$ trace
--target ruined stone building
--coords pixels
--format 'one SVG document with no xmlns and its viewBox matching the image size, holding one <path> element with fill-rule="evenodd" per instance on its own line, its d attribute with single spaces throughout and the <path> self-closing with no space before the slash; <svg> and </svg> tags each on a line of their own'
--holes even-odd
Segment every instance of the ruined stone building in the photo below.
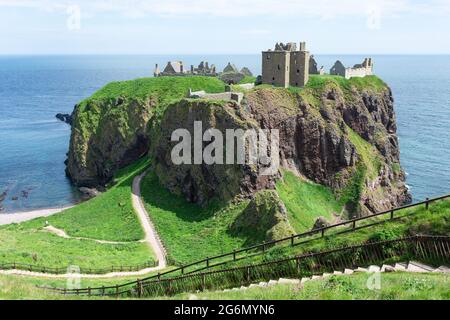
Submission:
<svg viewBox="0 0 450 320">
<path fill-rule="evenodd" d="M 161 72 L 159 68 L 158 64 L 156 64 L 154 72 L 154 76 L 156 77 L 163 76 L 173 76 L 184 75 L 185 73 L 184 66 L 182 61 L 169 61 L 163 71 Z"/>
<path fill-rule="evenodd" d="M 185 76 L 190 75 L 213 76 L 217 76 L 216 68 L 213 63 L 210 67 L 208 62 L 202 61 L 196 69 L 192 64 L 189 70 L 185 70 L 184 65 L 182 61 L 169 61 L 163 71 L 161 72 L 159 68 L 158 64 L 156 64 L 154 74 L 155 77 L 164 76 Z"/>
<path fill-rule="evenodd" d="M 310 55 L 309 66 L 309 74 L 312 74 L 321 75 L 325 74 L 324 68 L 322 65 L 320 69 L 318 69 L 318 65 L 313 55 Z"/>
<path fill-rule="evenodd" d="M 220 75 L 219 78 L 223 81 L 228 84 L 237 84 L 247 76 L 252 76 L 251 72 L 247 67 L 243 67 L 240 72 L 239 70 L 235 65 L 230 62 L 229 61 L 226 67 L 225 67 L 223 71 Z"/>
<path fill-rule="evenodd" d="M 210 67 L 209 64 L 207 61 L 203 61 L 197 66 L 199 67 L 195 68 L 194 67 L 192 64 L 189 74 L 192 75 L 212 76 L 216 76 L 218 75 L 216 71 L 216 67 L 213 63 Z"/>
<path fill-rule="evenodd" d="M 301 42 L 298 51 L 296 43 L 290 43 L 285 44 L 281 43 L 277 43 L 274 50 L 262 51 L 262 83 L 276 86 L 285 87 L 293 86 L 298 87 L 304 86 L 309 81 L 309 59 L 310 55 L 308 51 L 306 51 L 306 42 Z"/>
<path fill-rule="evenodd" d="M 351 68 L 346 68 L 341 61 L 337 61 L 330 70 L 330 75 L 337 75 L 342 76 L 348 79 L 352 77 L 362 77 L 373 74 L 373 63 L 371 58 L 365 58 L 361 64 L 356 64 Z"/>
</svg>

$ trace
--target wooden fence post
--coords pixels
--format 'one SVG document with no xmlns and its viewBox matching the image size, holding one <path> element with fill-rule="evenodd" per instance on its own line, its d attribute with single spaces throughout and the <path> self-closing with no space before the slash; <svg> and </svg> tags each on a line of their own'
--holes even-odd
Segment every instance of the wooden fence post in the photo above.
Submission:
<svg viewBox="0 0 450 320">
<path fill-rule="evenodd" d="M 119 285 L 116 285 L 115 290 L 115 294 L 117 298 L 119 295 Z"/>
<path fill-rule="evenodd" d="M 143 287 L 142 282 L 139 278 L 137 281 L 138 291 L 137 289 L 138 293 L 138 297 L 141 298 L 143 293 Z"/>
<path fill-rule="evenodd" d="M 426 210 L 430 209 L 429 208 L 429 198 L 426 198 Z"/>
<path fill-rule="evenodd" d="M 209 257 L 206 257 L 206 267 L 209 267 Z"/>
<path fill-rule="evenodd" d="M 321 232 L 321 237 L 324 237 L 325 228 L 324 230 L 322 227 Z"/>
<path fill-rule="evenodd" d="M 391 210 L 390 217 L 391 220 L 394 219 L 394 210 Z"/>
<path fill-rule="evenodd" d="M 234 249 L 233 252 L 233 261 L 236 261 L 236 249 Z"/>
<path fill-rule="evenodd" d="M 352 225 L 352 229 L 355 229 L 356 227 L 356 221 L 353 221 Z"/>
<path fill-rule="evenodd" d="M 292 233 L 291 240 L 291 246 L 294 246 L 295 235 L 293 234 Z"/>
</svg>

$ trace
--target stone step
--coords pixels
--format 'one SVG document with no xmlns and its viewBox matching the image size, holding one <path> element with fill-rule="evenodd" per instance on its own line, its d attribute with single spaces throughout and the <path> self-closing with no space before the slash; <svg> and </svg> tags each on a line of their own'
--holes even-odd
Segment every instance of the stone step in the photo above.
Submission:
<svg viewBox="0 0 450 320">
<path fill-rule="evenodd" d="M 368 267 L 368 272 L 374 273 L 375 272 L 380 272 L 380 267 L 375 265 L 372 265 Z"/>
<path fill-rule="evenodd" d="M 300 280 L 296 279 L 290 279 L 280 278 L 278 281 L 279 284 L 300 284 Z"/>
<path fill-rule="evenodd" d="M 394 266 L 388 265 L 383 264 L 380 271 L 383 272 L 394 272 L 395 270 Z"/>
<path fill-rule="evenodd" d="M 321 276 L 324 278 L 330 277 L 332 274 L 330 273 L 325 273 Z"/>
<path fill-rule="evenodd" d="M 300 283 L 303 284 L 311 280 L 311 278 L 305 277 L 306 278 L 302 278 Z"/>
<path fill-rule="evenodd" d="M 368 269 L 359 267 L 355 269 L 354 268 L 354 272 L 368 272 Z"/>
<path fill-rule="evenodd" d="M 407 265 L 407 263 L 397 263 L 394 265 L 394 269 L 397 271 L 406 271 Z"/>
<path fill-rule="evenodd" d="M 410 261 L 407 268 L 407 271 L 412 272 L 431 272 L 435 270 L 436 269 L 432 267 L 415 261 Z"/>
<path fill-rule="evenodd" d="M 278 281 L 276 280 L 271 280 L 268 282 L 268 286 L 272 286 L 278 284 Z"/>
<path fill-rule="evenodd" d="M 344 271 L 344 275 L 345 274 L 349 275 L 354 273 L 355 272 L 351 269 L 345 269 Z"/>
<path fill-rule="evenodd" d="M 268 283 L 266 282 L 261 282 L 257 285 L 260 287 L 267 287 L 268 285 Z"/>
<path fill-rule="evenodd" d="M 240 288 L 241 291 L 249 289 L 247 288 L 249 287 L 242 286 Z"/>
<path fill-rule="evenodd" d="M 334 270 L 333 275 L 342 275 L 343 273 L 339 271 L 335 271 Z"/>
<path fill-rule="evenodd" d="M 449 268 L 445 266 L 440 266 L 440 267 L 434 270 L 433 272 L 436 272 L 449 274 L 450 272 L 450 268 Z"/>
<path fill-rule="evenodd" d="M 256 284 L 250 284 L 248 288 L 251 288 L 249 289 L 254 288 L 259 286 Z"/>
<path fill-rule="evenodd" d="M 311 280 L 315 280 L 323 278 L 322 277 L 317 275 L 313 275 L 311 278 Z"/>
</svg>

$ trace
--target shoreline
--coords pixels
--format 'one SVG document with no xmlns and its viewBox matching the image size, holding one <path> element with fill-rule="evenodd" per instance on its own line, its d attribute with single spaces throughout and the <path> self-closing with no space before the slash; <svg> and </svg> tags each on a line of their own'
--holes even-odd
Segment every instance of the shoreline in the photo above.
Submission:
<svg viewBox="0 0 450 320">
<path fill-rule="evenodd" d="M 50 216 L 62 212 L 75 206 L 76 205 L 70 205 L 68 206 L 52 208 L 39 209 L 27 211 L 20 212 L 6 213 L 0 213 L 0 225 L 6 225 L 15 223 L 19 223 L 31 220 L 37 218 Z"/>
</svg>

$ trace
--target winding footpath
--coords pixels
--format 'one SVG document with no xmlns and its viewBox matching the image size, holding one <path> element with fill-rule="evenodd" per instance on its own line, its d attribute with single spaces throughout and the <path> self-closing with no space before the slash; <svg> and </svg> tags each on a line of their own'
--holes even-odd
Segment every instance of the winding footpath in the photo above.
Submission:
<svg viewBox="0 0 450 320">
<path fill-rule="evenodd" d="M 140 188 L 141 182 L 147 173 L 147 170 L 134 178 L 132 186 L 132 204 L 145 234 L 145 239 L 139 242 L 146 242 L 155 255 L 158 262 L 158 266 L 150 268 L 146 268 L 138 271 L 128 272 L 113 272 L 105 274 L 74 274 L 70 273 L 66 274 L 55 274 L 35 272 L 20 270 L 0 270 L 0 274 L 9 275 L 18 275 L 51 278 L 106 278 L 132 276 L 140 276 L 161 270 L 167 267 L 166 252 L 149 217 L 141 198 L 141 192 Z M 47 226 L 46 230 L 64 238 L 70 238 L 64 231 L 50 226 Z M 91 239 L 85 239 L 96 241 L 100 243 L 112 243 L 107 241 Z"/>
</svg>

